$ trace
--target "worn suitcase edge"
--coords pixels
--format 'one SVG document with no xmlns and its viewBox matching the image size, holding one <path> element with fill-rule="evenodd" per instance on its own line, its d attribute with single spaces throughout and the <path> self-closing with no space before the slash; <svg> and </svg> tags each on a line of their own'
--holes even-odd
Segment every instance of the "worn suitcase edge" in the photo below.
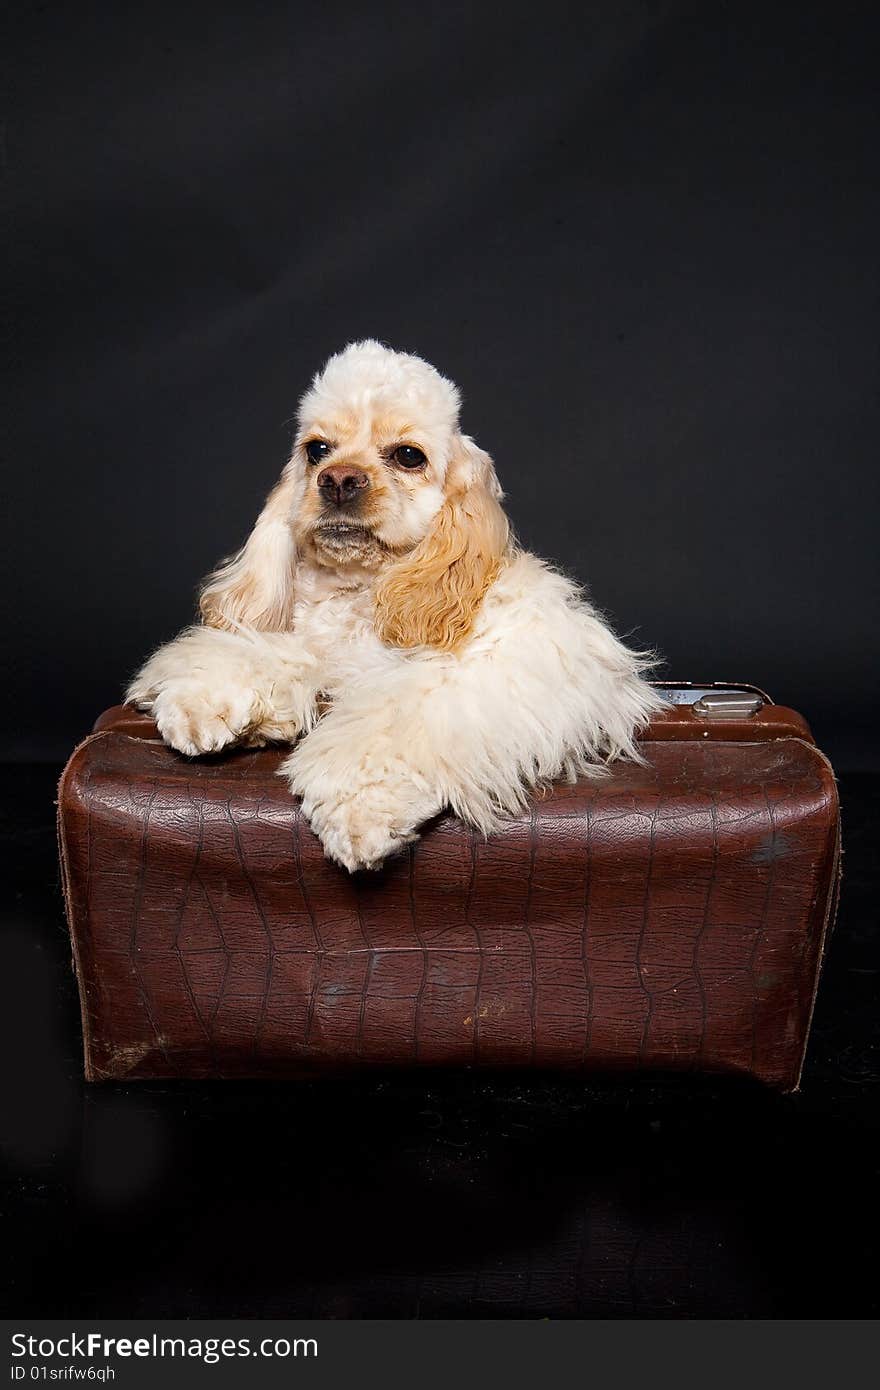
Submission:
<svg viewBox="0 0 880 1390">
<path fill-rule="evenodd" d="M 830 760 L 815 744 L 811 744 L 812 749 L 828 777 L 835 814 L 834 820 L 835 840 L 826 893 L 826 906 L 823 926 L 818 948 L 810 1006 L 808 1012 L 803 1045 L 796 1074 L 791 1087 L 782 1089 L 784 1094 L 795 1094 L 800 1091 L 803 1073 L 810 1041 L 819 988 L 828 950 L 836 923 L 839 906 L 843 873 L 842 834 L 842 820 L 837 780 Z"/>
<path fill-rule="evenodd" d="M 92 1033 L 81 953 L 83 935 L 77 928 L 80 924 L 75 919 L 75 909 L 69 858 L 65 832 L 64 803 L 64 794 L 76 763 L 90 746 L 107 735 L 100 733 L 91 733 L 75 747 L 62 770 L 58 783 L 56 807 L 56 826 L 65 914 L 70 939 L 72 966 L 77 983 L 83 1040 L 84 1068 L 85 1081 L 91 1081 L 106 1079 L 96 1072 L 93 1063 Z"/>
<path fill-rule="evenodd" d="M 697 740 L 711 736 L 713 741 L 762 742 L 786 738 L 798 738 L 815 743 L 807 722 L 799 712 L 788 707 L 767 702 L 760 713 L 752 719 L 714 717 L 710 723 L 703 717 L 699 717 L 692 705 L 674 705 L 653 716 L 648 726 L 637 733 L 638 743 Z M 130 705 L 118 705 L 108 708 L 99 715 L 93 727 L 92 733 L 116 732 L 146 742 L 163 742 L 152 717 Z"/>
</svg>

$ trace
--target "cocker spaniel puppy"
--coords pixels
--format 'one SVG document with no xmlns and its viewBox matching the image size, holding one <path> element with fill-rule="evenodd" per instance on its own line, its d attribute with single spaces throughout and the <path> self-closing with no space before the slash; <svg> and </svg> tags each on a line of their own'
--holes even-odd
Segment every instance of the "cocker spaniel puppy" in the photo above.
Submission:
<svg viewBox="0 0 880 1390">
<path fill-rule="evenodd" d="M 417 836 L 419 827 L 446 806 L 485 834 L 523 806 L 529 789 L 549 779 L 596 774 L 613 757 L 637 758 L 634 735 L 663 701 L 640 676 L 650 660 L 620 643 L 572 582 L 514 543 L 492 461 L 459 427 L 459 394 L 455 386 L 418 357 L 363 340 L 332 357 L 302 398 L 293 453 L 243 548 L 208 578 L 200 598 L 202 622 L 160 649 L 134 678 L 126 698 L 153 713 L 164 740 L 186 756 L 213 753 L 229 745 L 296 744 L 282 768 L 327 856 L 350 871 L 374 867 Z"/>
</svg>

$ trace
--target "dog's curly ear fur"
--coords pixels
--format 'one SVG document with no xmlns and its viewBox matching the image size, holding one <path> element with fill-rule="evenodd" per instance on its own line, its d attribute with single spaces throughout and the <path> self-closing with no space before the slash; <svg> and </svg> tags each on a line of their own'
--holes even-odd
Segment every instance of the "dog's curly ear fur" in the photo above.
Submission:
<svg viewBox="0 0 880 1390">
<path fill-rule="evenodd" d="M 292 626 L 295 549 L 291 526 L 296 484 L 292 469 L 289 465 L 270 495 L 245 545 L 207 578 L 201 590 L 199 604 L 203 622 L 210 627 L 237 630 L 245 626 L 265 631 L 286 631 Z"/>
<path fill-rule="evenodd" d="M 446 497 L 427 536 L 410 554 L 393 566 L 378 587 L 376 602 L 376 628 L 383 641 L 400 648 L 427 646 L 449 651 L 456 650 L 470 634 L 480 603 L 498 573 L 510 543 L 509 524 L 500 502 L 502 492 L 490 457 L 468 437 L 457 434 L 446 480 Z"/>
</svg>

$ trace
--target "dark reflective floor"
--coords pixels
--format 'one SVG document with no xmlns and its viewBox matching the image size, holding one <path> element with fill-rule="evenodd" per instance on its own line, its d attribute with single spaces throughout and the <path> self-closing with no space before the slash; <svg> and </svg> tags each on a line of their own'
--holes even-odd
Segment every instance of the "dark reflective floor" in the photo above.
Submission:
<svg viewBox="0 0 880 1390">
<path fill-rule="evenodd" d="M 87 1087 L 80 1079 L 78 1012 L 57 878 L 53 816 L 54 768 L 5 768 L 2 953 L 2 1129 L 8 1165 L 2 1200 L 4 1306 L 10 1316 L 452 1316 L 867 1317 L 877 1312 L 878 1198 L 878 820 L 877 778 L 844 776 L 845 892 L 820 997 L 802 1095 L 783 1099 L 742 1085 L 585 1084 L 572 1080 L 427 1075 L 318 1084 L 140 1084 Z"/>
</svg>

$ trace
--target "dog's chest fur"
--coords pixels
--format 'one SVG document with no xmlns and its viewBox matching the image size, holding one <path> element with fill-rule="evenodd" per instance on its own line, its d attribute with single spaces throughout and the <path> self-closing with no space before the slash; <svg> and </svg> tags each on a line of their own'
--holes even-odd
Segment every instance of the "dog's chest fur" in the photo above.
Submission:
<svg viewBox="0 0 880 1390">
<path fill-rule="evenodd" d="M 297 597 L 294 608 L 294 631 L 327 674 L 327 690 L 343 688 L 350 680 L 399 659 L 402 654 L 393 652 L 382 644 L 376 633 L 374 623 L 374 574 L 360 574 L 350 568 L 344 572 L 317 569 L 298 576 Z"/>
</svg>

